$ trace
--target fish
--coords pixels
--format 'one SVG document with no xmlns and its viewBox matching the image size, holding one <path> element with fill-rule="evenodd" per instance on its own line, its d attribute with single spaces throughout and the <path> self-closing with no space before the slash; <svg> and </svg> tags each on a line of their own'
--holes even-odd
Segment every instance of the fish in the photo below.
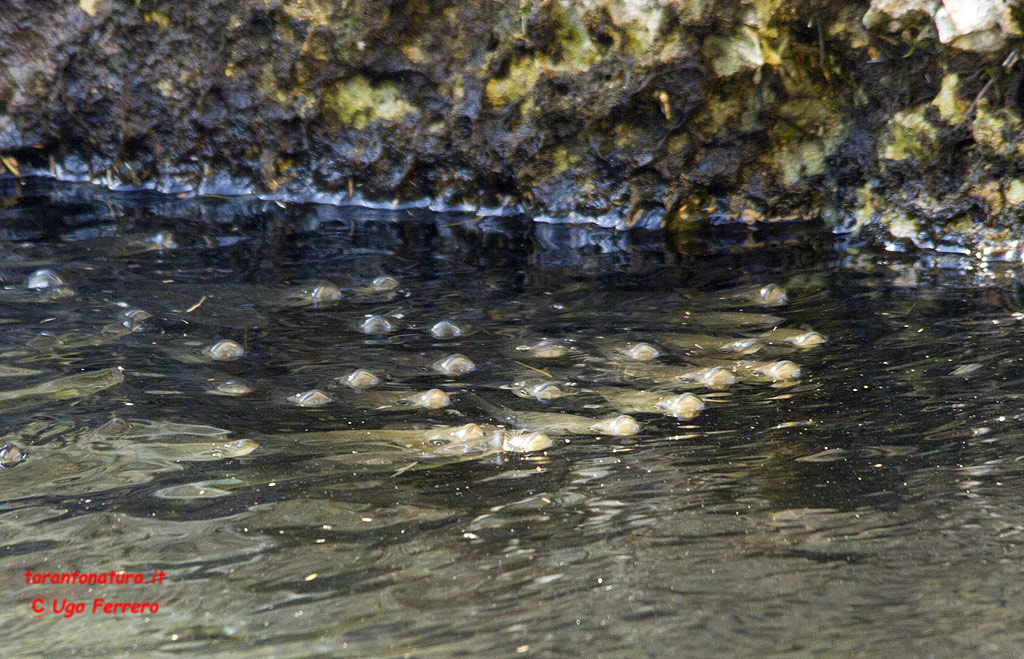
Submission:
<svg viewBox="0 0 1024 659">
<path fill-rule="evenodd" d="M 447 393 L 439 389 L 433 388 L 425 391 L 379 391 L 363 392 L 354 398 L 346 399 L 347 403 L 357 406 L 368 407 L 381 411 L 400 411 L 418 408 L 433 410 L 445 408 L 450 406 L 451 400 Z"/>
<path fill-rule="evenodd" d="M 601 396 L 620 412 L 627 413 L 655 413 L 689 420 L 699 415 L 704 408 L 704 403 L 701 398 L 691 393 L 671 394 L 628 389 L 617 387 L 600 387 L 593 390 Z"/>
<path fill-rule="evenodd" d="M 441 320 L 433 325 L 428 332 L 435 338 L 441 340 L 448 340 L 460 337 L 465 334 L 465 330 L 460 326 L 448 320 Z"/>
<path fill-rule="evenodd" d="M 232 340 L 222 340 L 206 348 L 201 353 L 217 361 L 233 361 L 242 358 L 245 354 L 244 348 L 239 344 Z"/>
<path fill-rule="evenodd" d="M 598 434 L 618 436 L 634 435 L 639 432 L 640 426 L 635 419 L 627 415 L 622 415 L 600 418 L 594 418 L 566 413 L 548 412 L 518 411 L 488 402 L 475 395 L 471 397 L 491 413 L 495 418 L 515 428 L 552 435 L 577 434 Z"/>
<path fill-rule="evenodd" d="M 383 381 L 380 377 L 368 370 L 360 368 L 353 371 L 347 375 L 336 379 L 333 381 L 358 390 L 362 390 L 371 388 L 378 385 Z"/>
<path fill-rule="evenodd" d="M 672 387 L 701 386 L 715 390 L 723 390 L 735 383 L 736 377 L 730 369 L 718 365 L 708 366 L 683 366 L 638 364 L 627 366 L 621 370 L 621 376 L 627 380 L 637 378 L 651 381 L 659 385 Z"/>
<path fill-rule="evenodd" d="M 514 350 L 517 355 L 528 358 L 539 359 L 556 359 L 567 356 L 570 352 L 570 347 L 564 343 L 553 339 L 541 339 L 534 341 L 520 342 L 515 345 Z"/>
<path fill-rule="evenodd" d="M 542 401 L 558 399 L 567 395 L 564 386 L 560 386 L 556 381 L 532 378 L 526 379 L 518 380 L 509 385 L 504 385 L 500 388 L 510 390 L 513 394 L 521 398 L 542 400 Z"/>
<path fill-rule="evenodd" d="M 253 392 L 254 388 L 250 385 L 243 382 L 230 380 L 218 384 L 212 389 L 207 392 L 214 395 L 229 396 L 242 396 Z"/>
<path fill-rule="evenodd" d="M 700 334 L 676 333 L 665 332 L 653 334 L 655 340 L 673 350 L 690 354 L 709 353 L 727 353 L 741 355 L 753 354 L 764 346 L 760 340 L 752 338 L 744 338 L 722 337 Z"/>
<path fill-rule="evenodd" d="M 338 301 L 342 299 L 342 291 L 338 286 L 330 282 L 323 282 L 296 288 L 289 291 L 284 295 L 283 306 L 302 307 L 306 306 L 319 307 L 325 306 Z"/>
<path fill-rule="evenodd" d="M 806 330 L 787 328 L 776 328 L 761 334 L 758 337 L 769 344 L 778 345 L 786 344 L 799 348 L 808 348 L 815 347 L 828 341 L 825 336 L 813 330 Z"/>
<path fill-rule="evenodd" d="M 711 368 L 724 368 L 733 372 L 738 379 L 748 382 L 777 382 L 795 379 L 801 377 L 802 373 L 800 366 L 789 360 L 768 361 L 736 360 L 729 361 L 723 360 L 708 360 L 703 362 Z"/>
<path fill-rule="evenodd" d="M 382 335 L 390 333 L 397 329 L 396 325 L 389 319 L 380 315 L 374 314 L 367 317 L 358 324 L 358 329 L 366 334 L 371 334 Z"/>
<path fill-rule="evenodd" d="M 678 323 L 688 326 L 698 326 L 710 330 L 738 330 L 748 328 L 759 329 L 766 329 L 775 327 L 785 323 L 785 319 L 777 315 L 757 313 L 741 312 L 706 311 L 687 311 L 680 314 L 669 315 L 666 317 L 669 322 Z"/>
<path fill-rule="evenodd" d="M 0 407 L 6 407 L 5 403 L 20 403 L 24 401 L 30 402 L 34 399 L 63 399 L 78 398 L 90 395 L 114 386 L 124 381 L 124 369 L 119 366 L 75 374 L 58 378 L 20 389 L 0 391 Z"/>
<path fill-rule="evenodd" d="M 614 360 L 625 360 L 648 361 L 655 359 L 663 354 L 663 351 L 656 346 L 642 341 L 629 341 L 607 340 L 599 343 L 597 350 L 604 357 Z"/>
<path fill-rule="evenodd" d="M 431 369 L 439 373 L 446 375 L 463 375 L 476 370 L 476 365 L 467 356 L 456 353 L 439 359 L 435 361 L 431 364 Z"/>
<path fill-rule="evenodd" d="M 311 408 L 314 407 L 321 407 L 334 401 L 327 393 L 317 389 L 306 391 L 288 397 L 288 402 L 301 407 Z"/>
</svg>

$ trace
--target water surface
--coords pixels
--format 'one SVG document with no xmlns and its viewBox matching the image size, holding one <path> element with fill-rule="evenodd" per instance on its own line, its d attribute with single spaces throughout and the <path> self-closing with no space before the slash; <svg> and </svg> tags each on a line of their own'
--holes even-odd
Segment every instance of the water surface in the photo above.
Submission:
<svg viewBox="0 0 1024 659">
<path fill-rule="evenodd" d="M 6 180 L 0 188 L 0 369 L 0 392 L 0 445 L 11 446 L 0 479 L 0 624 L 8 651 L 65 655 L 149 652 L 293 656 L 722 655 L 1017 655 L 1024 649 L 1024 437 L 1021 293 L 1016 272 L 952 260 L 832 251 L 829 237 L 813 226 L 723 230 L 685 255 L 667 252 L 658 235 L 529 223 L 522 218 L 346 208 L 233 199 L 193 199 Z M 766 354 L 800 363 L 802 376 L 781 386 L 742 382 L 717 393 L 697 388 L 707 408 L 693 420 L 635 414 L 643 429 L 636 436 L 559 435 L 545 452 L 517 454 L 488 451 L 431 458 L 420 451 L 315 439 L 323 431 L 496 423 L 478 399 L 520 410 L 612 414 L 588 386 L 635 387 L 598 354 L 605 336 L 641 340 L 653 332 L 679 331 L 681 314 L 711 310 L 775 313 L 786 327 L 814 328 L 829 341 L 808 351 L 768 348 Z M 446 410 L 380 409 L 333 380 L 360 366 L 386 377 L 383 392 L 441 388 L 452 397 Z M 166 572 L 163 584 L 90 586 L 25 585 L 24 572 Z M 151 615 L 29 615 L 33 599 L 94 600 L 159 602 Z M 504 385 L 541 370 L 576 393 L 547 403 L 516 398 Z M 791 301 L 771 308 L 722 300 L 738 288 L 770 282 L 786 287 Z M 124 380 L 13 394 L 63 377 L 121 369 Z M 515 347 L 543 338 L 562 340 L 571 352 L 559 360 L 532 360 Z M 458 377 L 434 373 L 430 361 L 455 351 L 475 361 L 478 370 Z M 73 295 L 28 290 L 29 275 L 52 268 Z M 328 283 L 339 287 L 341 300 L 313 305 L 287 297 Z M 201 352 L 221 339 L 237 341 L 246 353 L 235 361 L 212 361 Z M 298 408 L 287 397 L 318 387 L 334 399 L 320 408 Z M 367 336 L 355 328 L 370 313 L 393 319 L 396 331 Z M 444 318 L 467 330 L 461 338 L 435 340 L 428 329 Z M 366 293 L 369 282 L 386 273 L 401 282 L 394 292 Z M 253 388 L 241 396 L 212 395 L 211 388 L 240 381 Z M 259 446 L 238 456 L 222 446 L 241 439 Z M 136 322 L 124 314 L 138 308 L 151 315 Z"/>
</svg>

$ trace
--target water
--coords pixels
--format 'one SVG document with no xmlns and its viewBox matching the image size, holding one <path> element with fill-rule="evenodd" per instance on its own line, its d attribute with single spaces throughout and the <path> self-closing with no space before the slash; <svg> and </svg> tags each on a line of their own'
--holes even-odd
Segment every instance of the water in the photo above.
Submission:
<svg viewBox="0 0 1024 659">
<path fill-rule="evenodd" d="M 624 234 L 582 226 L 529 225 L 520 218 L 295 205 L 259 201 L 117 194 L 53 183 L 0 181 L 0 366 L 29 371 L 0 371 L 0 444 L 9 446 L 0 475 L 0 621 L 6 653 L 104 655 L 134 652 L 371 656 L 592 655 L 596 656 L 763 655 L 1017 655 L 1024 649 L 1024 436 L 1021 292 L 1016 271 L 954 261 L 834 251 L 816 227 L 780 227 L 758 234 L 727 227 L 682 256 L 666 251 L 656 234 Z M 769 347 L 758 354 L 798 362 L 803 374 L 795 382 L 735 384 L 721 392 L 695 388 L 707 406 L 694 420 L 634 413 L 642 428 L 635 436 L 553 435 L 548 451 L 511 455 L 480 441 L 447 453 L 436 442 L 407 446 L 318 434 L 341 430 L 494 424 L 485 404 L 604 417 L 615 413 L 591 388 L 630 386 L 620 367 L 600 355 L 603 336 L 634 340 L 679 328 L 680 313 L 713 309 L 770 313 L 828 336 L 828 343 L 806 351 Z M 387 377 L 376 393 L 442 388 L 453 402 L 441 410 L 391 409 L 333 381 L 360 366 Z M 25 573 L 74 572 L 163 574 L 162 583 L 89 585 L 25 584 Z M 516 398 L 504 385 L 543 370 L 573 395 L 546 402 Z M 784 285 L 791 301 L 773 308 L 720 300 L 742 287 L 768 282 Z M 455 351 L 470 357 L 478 370 L 455 377 L 432 372 L 430 362 Z M 542 338 L 563 340 L 569 355 L 542 361 L 514 348 Z M 159 603 L 156 613 L 92 613 L 96 600 Z M 74 295 L 24 288 L 30 274 L 52 268 Z M 342 289 L 343 300 L 312 306 L 294 297 L 329 282 Z M 216 362 L 201 351 L 228 338 L 246 350 L 240 360 Z M 373 312 L 396 322 L 388 335 L 364 335 L 354 327 Z M 333 399 L 322 407 L 296 407 L 287 397 L 316 388 Z M 428 329 L 444 318 L 467 330 L 461 338 L 435 340 Z M 384 273 L 400 280 L 396 292 L 362 290 Z M 237 396 L 212 395 L 225 382 L 245 382 L 253 392 Z M 53 613 L 54 601 L 86 604 L 72 617 Z M 33 389 L 29 387 L 85 372 L 93 379 Z M 152 238 L 169 231 L 176 246 L 158 250 Z"/>
</svg>

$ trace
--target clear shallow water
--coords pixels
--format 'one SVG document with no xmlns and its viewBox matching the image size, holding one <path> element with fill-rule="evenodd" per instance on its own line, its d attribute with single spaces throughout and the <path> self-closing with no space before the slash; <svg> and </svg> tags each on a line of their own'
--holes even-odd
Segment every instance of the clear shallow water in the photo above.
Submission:
<svg viewBox="0 0 1024 659">
<path fill-rule="evenodd" d="M 729 229 L 687 255 L 667 254 L 657 236 L 466 215 L 117 194 L 40 182 L 0 183 L 0 365 L 39 371 L 0 378 L 0 441 L 28 455 L 0 472 L 0 629 L 11 652 L 60 654 L 169 653 L 386 656 L 579 655 L 611 656 L 876 654 L 1017 655 L 1024 647 L 1024 512 L 1023 315 L 1017 274 L 881 255 L 837 256 L 814 229 L 777 228 L 770 236 Z M 812 327 L 830 340 L 811 350 L 765 349 L 766 354 L 799 362 L 803 376 L 783 387 L 738 383 L 719 393 L 697 388 L 707 408 L 692 421 L 637 413 L 642 432 L 629 437 L 557 436 L 550 450 L 525 456 L 487 451 L 452 455 L 317 437 L 325 430 L 495 423 L 477 397 L 518 410 L 556 410 L 598 417 L 612 413 L 588 386 L 636 387 L 600 356 L 601 336 L 640 338 L 680 328 L 681 313 L 716 309 L 777 314 L 785 327 Z M 331 380 L 358 366 L 389 376 L 384 391 L 441 387 L 453 398 L 446 410 L 382 411 Z M 25 585 L 24 572 L 166 572 L 163 584 L 91 586 Z M 158 601 L 153 615 L 28 615 L 32 600 Z M 576 395 L 545 403 L 521 399 L 502 388 L 533 366 L 576 386 Z M 124 378 L 100 390 L 11 395 L 54 378 L 120 367 Z M 721 300 L 737 287 L 767 282 L 785 285 L 791 302 L 770 308 Z M 75 294 L 55 299 L 25 291 L 26 278 L 41 267 L 56 270 Z M 315 307 L 290 304 L 285 295 L 327 281 L 347 292 L 342 301 Z M 572 351 L 566 359 L 532 360 L 514 348 L 539 337 L 561 338 Z M 457 378 L 432 373 L 429 362 L 453 351 L 470 356 L 479 370 Z M 400 329 L 387 336 L 366 336 L 353 328 L 368 313 L 390 313 Z M 200 351 L 222 338 L 238 341 L 248 353 L 236 362 L 210 361 Z M 322 408 L 290 405 L 288 396 L 316 386 L 336 399 Z M 445 317 L 468 329 L 463 338 L 438 342 L 426 330 Z M 254 391 L 241 397 L 211 396 L 208 389 L 227 380 L 245 381 Z M 355 294 L 382 273 L 402 282 L 394 294 Z M 152 313 L 134 332 L 118 330 L 128 309 Z M 259 446 L 243 456 L 224 455 L 223 445 L 244 438 Z M 145 241 L 171 231 L 177 247 L 158 251 Z M 131 433 L 110 431 L 113 417 L 134 424 Z M 209 426 L 184 432 L 169 423 Z"/>
</svg>

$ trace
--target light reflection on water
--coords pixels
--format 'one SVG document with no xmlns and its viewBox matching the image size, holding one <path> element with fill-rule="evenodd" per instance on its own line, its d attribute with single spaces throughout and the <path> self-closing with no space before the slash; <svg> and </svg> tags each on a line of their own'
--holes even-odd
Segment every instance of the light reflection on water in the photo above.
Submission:
<svg viewBox="0 0 1024 659">
<path fill-rule="evenodd" d="M 0 378 L 4 393 L 76 373 L 123 366 L 125 381 L 98 391 L 16 398 L 0 419 L 3 440 L 29 457 L 0 472 L 0 625 L 8 646 L 25 653 L 165 651 L 364 656 L 482 654 L 719 655 L 782 653 L 988 655 L 1019 654 L 1024 643 L 1022 559 L 1024 480 L 1020 291 L 1013 273 L 968 270 L 874 257 L 835 257 L 814 233 L 729 237 L 685 256 L 668 255 L 656 236 L 465 215 L 116 194 L 31 182 L 22 190 L 0 181 L 0 324 L 0 365 L 41 371 Z M 594 349 L 605 336 L 642 340 L 646 333 L 678 329 L 679 312 L 712 307 L 726 289 L 769 281 L 784 284 L 793 299 L 783 307 L 728 307 L 777 314 L 791 327 L 812 326 L 830 341 L 808 351 L 768 350 L 800 363 L 804 375 L 790 387 L 742 384 L 705 396 L 706 410 L 692 421 L 637 413 L 644 430 L 631 437 L 559 436 L 545 453 L 517 456 L 486 450 L 441 458 L 381 444 L 344 443 L 316 432 L 490 422 L 474 395 L 512 407 L 600 416 L 611 411 L 587 384 L 623 385 Z M 454 400 L 449 409 L 390 412 L 361 404 L 361 395 L 331 381 L 360 366 L 387 376 L 384 391 L 444 387 Z M 36 596 L 160 602 L 160 613 L 148 616 L 31 618 L 25 607 Z M 23 573 L 77 571 L 167 571 L 160 586 L 57 587 L 25 585 Z M 402 281 L 398 293 L 371 293 L 316 307 L 285 304 L 287 293 L 329 281 L 350 292 L 386 272 Z M 532 367 L 577 384 L 574 394 L 548 403 L 518 399 L 503 387 Z M 24 281 L 44 266 L 58 271 L 76 295 L 50 301 L 25 299 Z M 526 360 L 514 345 L 539 337 L 562 338 L 570 355 L 549 361 Z M 478 370 L 451 378 L 429 371 L 431 361 L 452 351 L 468 355 Z M 246 357 L 225 363 L 202 358 L 201 350 L 226 337 L 245 345 Z M 171 230 L 178 247 L 163 251 L 125 247 L 118 237 L 151 235 Z M 371 337 L 352 329 L 368 313 L 392 314 L 397 331 Z M 289 404 L 287 396 L 314 388 L 329 392 L 335 402 L 308 410 Z M 468 328 L 460 339 L 437 341 L 426 330 L 443 318 Z M 110 332 L 132 307 L 152 313 L 138 332 Z M 210 395 L 214 384 L 245 381 L 254 392 L 236 397 Z M 235 458 L 225 444 L 245 438 L 260 446 Z M 136 423 L 132 432 L 103 425 L 115 416 Z M 178 432 L 161 422 L 225 428 Z"/>
</svg>

